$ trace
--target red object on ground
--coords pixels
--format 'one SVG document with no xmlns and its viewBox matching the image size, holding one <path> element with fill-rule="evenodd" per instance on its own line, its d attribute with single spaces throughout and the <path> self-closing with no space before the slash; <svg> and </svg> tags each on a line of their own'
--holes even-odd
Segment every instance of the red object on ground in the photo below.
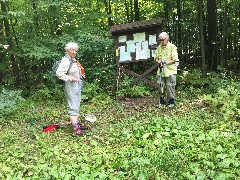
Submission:
<svg viewBox="0 0 240 180">
<path fill-rule="evenodd" d="M 43 127 L 43 132 L 49 132 L 59 128 L 59 125 L 50 125 L 46 127 Z"/>
</svg>

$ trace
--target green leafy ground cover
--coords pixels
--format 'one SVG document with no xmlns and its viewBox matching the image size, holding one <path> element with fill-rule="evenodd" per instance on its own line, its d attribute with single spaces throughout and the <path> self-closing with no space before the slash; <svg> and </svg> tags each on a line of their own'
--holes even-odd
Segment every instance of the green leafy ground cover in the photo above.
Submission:
<svg viewBox="0 0 240 180">
<path fill-rule="evenodd" d="M 211 80 L 211 85 L 206 89 L 213 93 L 206 92 L 203 88 L 196 88 L 188 82 L 189 86 L 183 84 L 178 87 L 177 106 L 171 110 L 157 107 L 157 98 L 154 93 L 147 97 L 126 99 L 119 101 L 104 97 L 102 101 L 82 103 L 82 112 L 95 114 L 98 119 L 93 123 L 82 121 L 91 129 L 82 137 L 73 137 L 71 126 L 65 126 L 55 131 L 48 133 L 42 133 L 42 126 L 50 124 L 68 121 L 65 102 L 26 100 L 19 104 L 15 110 L 1 113 L 0 132 L 0 179 L 165 179 L 240 179 L 240 155 L 239 88 L 238 80 L 225 81 L 225 79 Z M 180 84 L 184 81 L 179 80 Z"/>
</svg>

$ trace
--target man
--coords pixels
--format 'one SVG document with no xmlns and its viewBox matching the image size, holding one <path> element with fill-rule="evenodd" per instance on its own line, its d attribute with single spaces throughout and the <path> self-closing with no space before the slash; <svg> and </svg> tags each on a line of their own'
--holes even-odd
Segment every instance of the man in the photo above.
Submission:
<svg viewBox="0 0 240 180">
<path fill-rule="evenodd" d="M 159 36 L 160 45 L 157 48 L 155 54 L 155 58 L 154 56 L 155 61 L 159 63 L 159 66 L 157 74 L 159 78 L 158 82 L 160 86 L 160 96 L 159 105 L 161 106 L 165 104 L 167 104 L 170 108 L 174 106 L 175 102 L 175 91 L 176 81 L 177 67 L 177 63 L 179 62 L 178 58 L 177 47 L 173 44 L 169 42 L 169 37 L 167 33 L 166 32 L 162 32 Z"/>
</svg>

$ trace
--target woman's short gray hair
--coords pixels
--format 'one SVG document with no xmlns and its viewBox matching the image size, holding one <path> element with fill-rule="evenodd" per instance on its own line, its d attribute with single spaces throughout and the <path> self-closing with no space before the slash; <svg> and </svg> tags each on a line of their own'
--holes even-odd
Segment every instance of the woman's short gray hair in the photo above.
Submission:
<svg viewBox="0 0 240 180">
<path fill-rule="evenodd" d="M 79 47 L 77 43 L 73 42 L 69 42 L 68 45 L 67 43 L 64 49 L 67 51 L 68 51 L 72 48 L 76 48 L 79 49 Z"/>
<path fill-rule="evenodd" d="M 166 32 L 162 32 L 161 34 L 160 32 L 159 38 L 162 37 L 163 38 L 167 38 L 165 39 L 169 40 L 169 36 Z"/>
</svg>

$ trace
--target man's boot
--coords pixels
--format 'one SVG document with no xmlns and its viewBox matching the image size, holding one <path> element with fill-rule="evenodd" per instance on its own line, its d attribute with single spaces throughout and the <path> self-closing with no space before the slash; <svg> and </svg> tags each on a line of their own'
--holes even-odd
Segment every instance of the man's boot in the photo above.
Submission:
<svg viewBox="0 0 240 180">
<path fill-rule="evenodd" d="M 168 105 L 169 108 L 172 108 L 175 104 L 175 103 L 174 99 L 170 99 Z"/>
<path fill-rule="evenodd" d="M 163 106 L 165 103 L 165 101 L 163 97 L 160 97 L 159 102 L 159 106 Z"/>
</svg>

